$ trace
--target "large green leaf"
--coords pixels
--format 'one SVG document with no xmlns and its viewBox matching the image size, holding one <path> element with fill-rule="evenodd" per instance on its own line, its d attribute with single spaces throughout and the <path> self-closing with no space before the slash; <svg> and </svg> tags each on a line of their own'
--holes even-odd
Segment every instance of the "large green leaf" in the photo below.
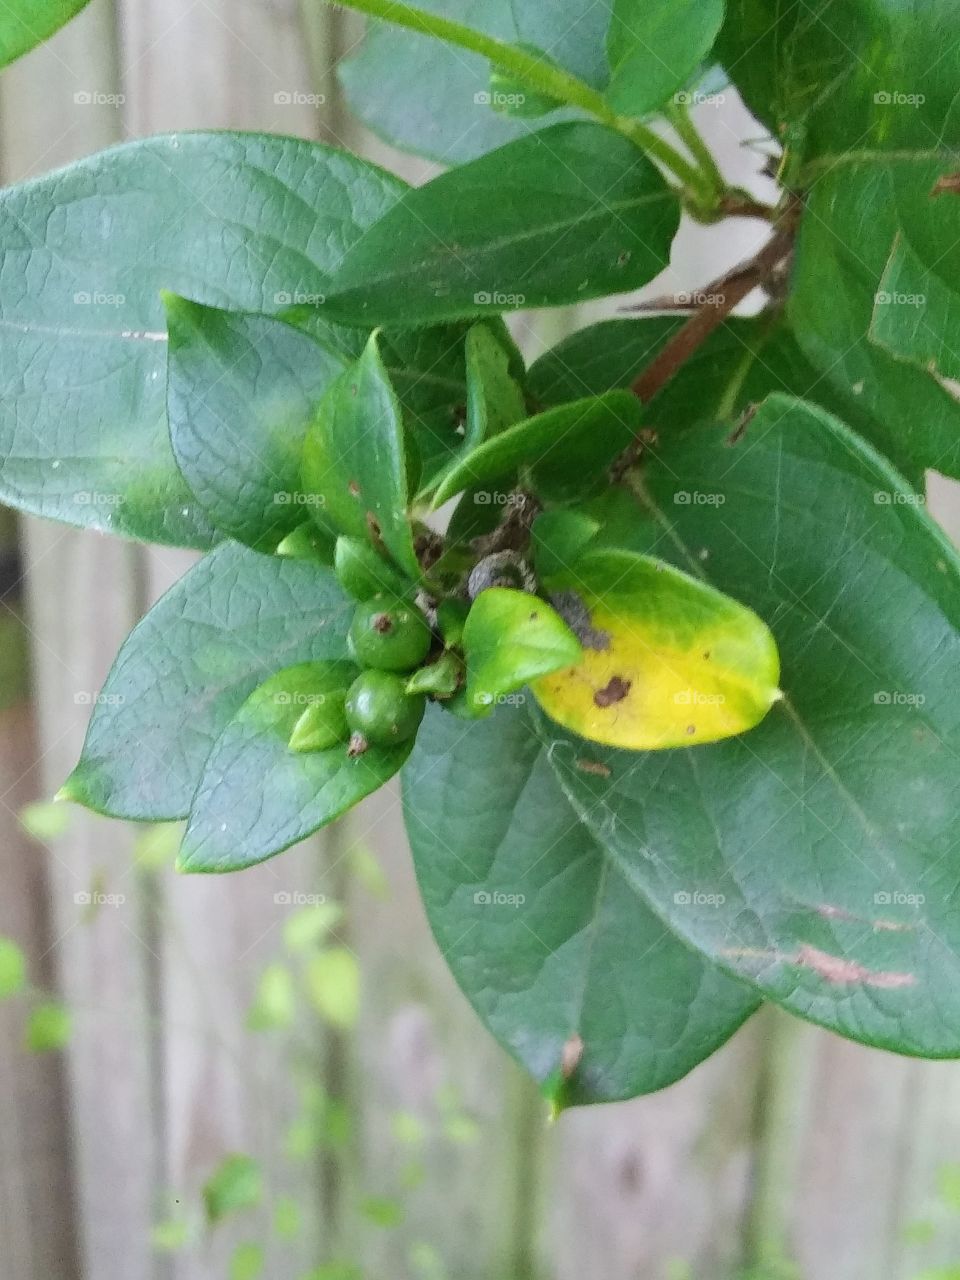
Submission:
<svg viewBox="0 0 960 1280">
<path fill-rule="evenodd" d="M 960 743 L 960 561 L 910 491 L 884 461 L 829 415 L 784 396 L 773 396 L 762 406 L 743 440 L 732 450 L 713 432 L 686 433 L 644 469 L 645 508 L 632 523 L 636 542 L 694 568 L 768 620 L 780 646 L 784 699 L 758 728 L 736 740 L 677 752 L 635 753 L 597 748 L 600 769 L 586 774 L 576 766 L 585 744 L 544 722 L 552 762 L 574 803 L 619 868 L 681 937 L 794 1012 L 866 1043 L 923 1055 L 960 1055 L 960 909 L 953 853 Z M 676 502 L 679 491 L 715 495 L 711 505 Z"/>
<path fill-rule="evenodd" d="M 960 285 L 958 279 L 960 228 L 960 159 L 955 155 L 939 159 L 903 160 L 889 167 L 898 220 L 898 234 L 877 293 L 870 336 L 895 355 L 952 378 L 960 378 Z"/>
<path fill-rule="evenodd" d="M 408 489 L 402 410 L 379 350 L 379 335 L 374 333 L 369 340 L 362 356 L 331 385 L 321 402 L 303 449 L 302 478 L 304 492 L 322 502 L 322 518 L 353 537 L 381 542 L 402 570 L 417 578 L 420 572 L 407 513 Z"/>
<path fill-rule="evenodd" d="M 932 149 L 940 144 L 946 122 L 955 117 L 959 56 L 956 41 L 956 8 L 953 0 L 925 0 L 921 3 L 905 3 L 901 0 L 815 0 L 811 3 L 784 5 L 777 0 L 728 0 L 727 19 L 716 51 L 753 112 L 782 135 L 786 144 L 805 156 L 824 156 L 853 151 L 890 150 L 911 146 Z"/>
<path fill-rule="evenodd" d="M 37 514 L 168 543 L 206 546 L 215 534 L 176 468 L 167 432 L 165 403 L 166 325 L 160 290 L 167 289 L 213 307 L 273 313 L 300 299 L 321 298 L 346 249 L 403 193 L 401 182 L 353 156 L 308 142 L 254 134 L 200 133 L 156 138 L 120 147 L 0 193 L 0 239 L 4 247 L 4 286 L 0 293 L 0 500 Z"/>
<path fill-rule="evenodd" d="M 789 309 L 792 325 L 801 348 L 840 401 L 856 406 L 873 420 L 870 441 L 894 461 L 914 483 L 921 484 L 924 468 L 935 468 L 951 475 L 960 476 L 960 404 L 929 372 L 897 360 L 870 339 L 871 323 L 884 289 L 883 276 L 899 228 L 890 164 L 869 160 L 844 166 L 820 177 L 810 193 L 799 236 Z M 896 304 L 896 324 L 911 325 L 920 312 L 915 299 Z"/>
<path fill-rule="evenodd" d="M 522 468 L 526 470 L 535 488 L 550 497 L 586 489 L 634 438 L 640 424 L 641 408 L 636 397 L 621 390 L 559 406 L 518 423 L 469 452 L 446 474 L 434 498 L 435 506 L 464 490 L 510 481 Z"/>
<path fill-rule="evenodd" d="M 324 390 L 347 365 L 341 353 L 320 344 L 305 333 L 275 318 L 209 308 L 166 294 L 169 342 L 167 404 L 172 445 L 179 468 L 214 526 L 259 550 L 271 551 L 306 519 L 306 499 L 300 485 L 301 456 L 307 431 Z"/>
<path fill-rule="evenodd" d="M 326 315 L 357 324 L 409 326 L 520 308 L 561 305 L 640 287 L 666 266 L 679 217 L 679 204 L 656 169 L 629 141 L 599 124 L 560 124 L 510 144 L 412 190 L 345 256 L 335 287 L 327 296 Z"/>
<path fill-rule="evenodd" d="M 645 408 L 646 425 L 659 434 L 707 422 L 736 423 L 742 413 L 774 390 L 810 399 L 833 412 L 847 411 L 847 419 L 869 437 L 877 432 L 876 424 L 852 396 L 845 400 L 804 356 L 787 327 L 766 317 L 729 320 L 696 351 L 679 372 Z M 684 318 L 654 317 L 603 321 L 573 333 L 533 364 L 529 372 L 530 393 L 544 404 L 560 404 L 575 397 L 629 387 L 667 341 L 685 322 Z"/>
<path fill-rule="evenodd" d="M 278 668 L 301 662 L 347 658 L 346 634 L 356 605 L 339 588 L 332 571 L 307 561 L 264 556 L 229 542 L 206 557 L 169 590 L 127 638 L 97 699 L 80 762 L 64 788 L 65 796 L 112 816 L 151 821 L 185 817 L 211 747 L 249 694 Z"/>
<path fill-rule="evenodd" d="M 614 109 L 627 115 L 643 116 L 663 106 L 673 94 L 687 83 L 707 57 L 723 21 L 725 0 L 615 0 L 607 41 L 608 54 L 612 70 L 606 97 Z"/>
<path fill-rule="evenodd" d="M 5 66 L 52 35 L 85 7 L 89 0 L 5 0 L 0 12 L 0 67 Z"/>
<path fill-rule="evenodd" d="M 404 811 L 420 887 L 435 938 L 459 985 L 493 1034 L 559 1102 L 584 1103 L 622 1099 L 659 1089 L 682 1076 L 724 1042 L 756 1006 L 756 995 L 680 945 L 650 910 L 643 897 L 583 827 L 564 798 L 523 710 L 502 706 L 492 718 L 470 725 L 432 709 L 403 777 Z M 584 747 L 582 767 L 591 767 L 592 749 Z M 560 1067 L 566 1058 L 570 1079 L 564 1084 Z"/>
<path fill-rule="evenodd" d="M 184 872 L 227 872 L 254 865 L 286 849 L 344 813 L 396 773 L 409 755 L 413 743 L 387 748 L 372 747 L 358 757 L 348 754 L 346 740 L 324 750 L 297 753 L 287 746 L 293 728 L 311 701 L 339 691 L 341 697 L 358 671 L 349 663 L 314 662 L 283 669 L 255 690 L 226 725 L 207 758 L 193 801 L 177 867 Z"/>
<path fill-rule="evenodd" d="M 447 164 L 464 162 L 522 135 L 540 122 L 509 118 L 490 108 L 490 65 L 486 58 L 386 23 L 370 22 L 361 49 L 341 64 L 340 72 L 352 110 L 365 124 L 392 143 Z M 509 0 L 418 0 L 418 7 L 464 23 L 498 39 L 542 49 L 549 58 L 600 89 L 608 77 L 604 45 L 613 0 L 540 0 L 535 4 L 518 5 Z"/>
</svg>

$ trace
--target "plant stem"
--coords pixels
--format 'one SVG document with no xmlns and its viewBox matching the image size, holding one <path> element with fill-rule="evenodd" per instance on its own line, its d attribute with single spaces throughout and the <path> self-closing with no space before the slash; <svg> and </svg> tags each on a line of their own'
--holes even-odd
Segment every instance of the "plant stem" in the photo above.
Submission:
<svg viewBox="0 0 960 1280">
<path fill-rule="evenodd" d="M 666 344 L 633 384 L 631 388 L 641 401 L 648 402 L 662 389 L 745 297 L 755 288 L 767 281 L 792 249 L 792 232 L 783 228 L 778 230 L 754 257 L 731 273 L 707 286 L 703 292 L 709 299 Z"/>
<path fill-rule="evenodd" d="M 727 191 L 727 183 L 710 149 L 707 145 L 691 117 L 686 104 L 674 102 L 668 109 L 667 117 L 681 139 L 699 165 L 714 195 L 719 198 Z"/>
<path fill-rule="evenodd" d="M 680 152 L 641 121 L 621 116 L 612 111 L 602 94 L 572 74 L 521 48 L 441 16 L 421 10 L 395 0 L 338 0 L 342 6 L 443 41 L 481 55 L 527 84 L 564 105 L 580 108 L 629 139 L 668 169 L 692 195 L 697 206 L 716 203 L 717 193 L 700 169 L 688 162 Z"/>
</svg>

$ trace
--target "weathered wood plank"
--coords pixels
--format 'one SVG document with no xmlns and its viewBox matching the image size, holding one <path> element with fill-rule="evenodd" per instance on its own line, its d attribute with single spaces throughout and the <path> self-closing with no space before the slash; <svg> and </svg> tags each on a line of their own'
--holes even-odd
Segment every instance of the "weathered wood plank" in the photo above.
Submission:
<svg viewBox="0 0 960 1280">
<path fill-rule="evenodd" d="M 73 1280 L 77 1264 L 64 1077 L 60 1060 L 52 1056 L 36 1059 L 22 1049 L 26 1002 L 18 999 L 0 1005 L 0 1195 L 0 1254 L 9 1273 L 25 1280 Z M 35 724 L 29 697 L 29 638 L 23 614 L 17 523 L 11 512 L 0 509 L 0 852 L 0 936 L 13 939 L 25 955 L 31 984 L 43 989 L 52 985 L 47 865 L 36 844 L 25 836 L 17 819 L 21 808 L 39 794 Z"/>
<path fill-rule="evenodd" d="M 151 1280 L 152 1270 L 144 1244 L 152 1222 L 156 1147 L 150 1121 L 152 1070 L 150 1006 L 156 972 L 138 887 L 132 873 L 129 830 L 77 813 L 68 836 L 53 843 L 50 865 L 55 962 L 61 991 L 75 1013 L 75 1031 L 66 1059 L 82 1271 L 89 1280 Z M 138 593 L 136 553 L 128 546 L 31 520 L 27 525 L 28 597 L 39 713 L 41 772 L 49 795 L 73 767 L 81 745 L 90 705 L 116 648 L 134 618 Z M 121 134 L 117 110 L 109 105 L 88 105 L 74 95 L 118 93 L 112 5 L 100 1 L 50 43 L 7 71 L 2 80 L 3 157 L 7 180 L 43 171 L 114 141 Z M 97 889 L 122 897 L 122 904 L 93 913 L 76 896 Z"/>
</svg>

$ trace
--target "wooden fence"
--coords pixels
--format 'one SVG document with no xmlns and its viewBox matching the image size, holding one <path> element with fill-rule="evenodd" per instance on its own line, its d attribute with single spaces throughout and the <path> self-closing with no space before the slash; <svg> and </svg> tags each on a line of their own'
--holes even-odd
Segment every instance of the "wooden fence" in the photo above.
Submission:
<svg viewBox="0 0 960 1280">
<path fill-rule="evenodd" d="M 320 1280 L 362 1276 L 374 1280 L 787 1280 L 911 1280 L 960 1258 L 960 1064 L 914 1062 L 860 1049 L 765 1009 L 712 1061 L 662 1096 L 567 1115 L 549 1129 L 534 1091 L 482 1030 L 440 963 L 417 902 L 394 792 L 374 798 L 350 827 L 234 879 L 180 879 L 126 827 L 79 813 L 45 849 L 23 833 L 17 815 L 27 801 L 52 794 L 77 758 L 89 707 L 121 638 L 146 605 L 187 566 L 188 557 L 34 522 L 0 522 L 0 672 L 0 931 L 25 947 L 36 987 L 58 991 L 73 1013 L 73 1034 L 65 1053 L 36 1058 L 22 1051 L 24 1001 L 0 1004 L 0 1274 L 6 1280 L 220 1280 L 246 1275 L 234 1250 L 243 1241 L 262 1243 L 267 1280 L 299 1280 L 335 1259 L 359 1268 L 315 1271 Z M 0 78 L 0 164 L 8 183 L 130 136 L 190 127 L 263 128 L 360 146 L 380 160 L 388 154 L 352 123 L 338 98 L 332 66 L 358 36 L 354 25 L 311 0 L 96 0 L 82 18 Z M 251 1033 L 246 1018 L 260 973 L 281 954 L 283 923 L 301 896 L 322 893 L 349 905 L 337 939 L 359 957 L 363 981 L 359 1025 L 344 1035 L 304 1016 L 290 1032 Z M 266 1188 L 262 1205 L 209 1232 L 197 1228 L 201 1185 L 229 1152 L 257 1158 Z M 688 231 L 684 284 L 702 283 L 743 246 Z M 713 127 L 735 164 L 735 111 Z M 92 913 L 84 898 L 95 887 L 124 901 Z"/>
</svg>

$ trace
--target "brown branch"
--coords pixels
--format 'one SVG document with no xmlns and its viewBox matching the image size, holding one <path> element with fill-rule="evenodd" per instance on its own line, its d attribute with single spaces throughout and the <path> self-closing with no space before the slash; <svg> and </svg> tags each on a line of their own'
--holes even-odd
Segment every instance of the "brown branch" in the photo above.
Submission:
<svg viewBox="0 0 960 1280">
<path fill-rule="evenodd" d="M 791 250 L 793 239 L 792 229 L 780 228 L 752 259 L 693 295 L 702 300 L 699 309 L 667 343 L 631 386 L 631 391 L 646 404 L 662 389 L 749 293 L 772 278 Z"/>
</svg>

